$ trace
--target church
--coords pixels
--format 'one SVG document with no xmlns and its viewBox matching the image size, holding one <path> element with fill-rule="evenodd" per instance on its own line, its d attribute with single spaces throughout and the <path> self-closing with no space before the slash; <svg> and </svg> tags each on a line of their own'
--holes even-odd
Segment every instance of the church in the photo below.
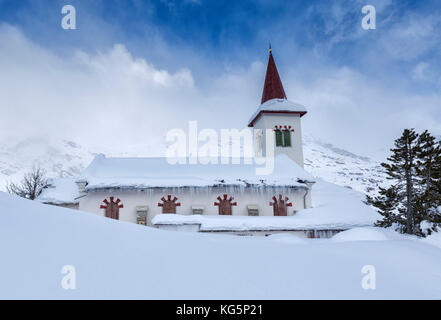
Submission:
<svg viewBox="0 0 441 320">
<path fill-rule="evenodd" d="M 167 230 L 176 230 L 200 232 L 214 232 L 241 235 L 257 235 L 266 236 L 273 233 L 288 232 L 303 237 L 328 237 L 342 230 L 322 227 L 315 228 L 313 224 L 295 220 L 297 212 L 313 207 L 312 190 L 315 182 L 313 177 L 303 169 L 303 154 L 301 120 L 307 113 L 306 107 L 288 100 L 279 75 L 271 49 L 270 49 L 261 102 L 246 125 L 253 131 L 254 155 L 256 159 L 272 155 L 273 169 L 270 174 L 258 174 L 254 162 L 207 164 L 170 164 L 166 158 L 111 158 L 101 154 L 97 156 L 76 181 L 78 188 L 78 209 L 118 220 L 145 225 Z"/>
</svg>

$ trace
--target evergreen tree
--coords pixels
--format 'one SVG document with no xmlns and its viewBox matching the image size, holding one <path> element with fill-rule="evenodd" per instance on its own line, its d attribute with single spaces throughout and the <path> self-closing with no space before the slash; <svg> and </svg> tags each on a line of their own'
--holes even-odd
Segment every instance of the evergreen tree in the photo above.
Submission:
<svg viewBox="0 0 441 320">
<path fill-rule="evenodd" d="M 418 176 L 418 195 L 416 203 L 417 218 L 418 222 L 427 221 L 434 224 L 434 231 L 441 222 L 441 213 L 438 209 L 441 205 L 441 146 L 439 142 L 426 130 L 419 137 L 420 150 L 418 155 L 417 168 L 416 172 Z"/>
<path fill-rule="evenodd" d="M 401 137 L 395 140 L 391 156 L 386 159 L 390 162 L 380 164 L 385 170 L 387 175 L 387 179 L 391 181 L 391 186 L 386 188 L 380 188 L 379 192 L 379 196 L 372 198 L 368 196 L 367 201 L 379 209 L 379 213 L 384 216 L 383 220 L 377 221 L 376 225 L 386 227 L 391 226 L 395 224 L 401 233 L 416 234 L 421 233 L 415 222 L 415 201 L 414 194 L 417 181 L 416 173 L 417 157 L 420 152 L 420 148 L 418 142 L 418 134 L 412 129 L 405 129 Z"/>
<path fill-rule="evenodd" d="M 395 226 L 399 232 L 424 236 L 420 224 L 424 221 L 431 223 L 434 231 L 441 225 L 441 145 L 427 130 L 419 135 L 412 129 L 405 129 L 401 137 L 395 141 L 391 156 L 387 159 L 389 163 L 382 163 L 387 175 L 387 179 L 391 182 L 390 186 L 385 188 L 379 188 L 378 196 L 374 197 L 367 196 L 367 202 L 377 208 L 383 219 L 376 222 L 377 226 L 386 227 Z"/>
<path fill-rule="evenodd" d="M 379 196 L 373 198 L 368 195 L 367 198 L 367 202 L 378 208 L 378 212 L 383 216 L 382 220 L 376 222 L 375 226 L 386 227 L 384 228 L 391 227 L 395 223 L 399 222 L 401 224 L 405 223 L 400 217 L 395 214 L 395 211 L 398 205 L 398 195 L 396 189 L 392 186 L 388 188 L 379 187 Z"/>
</svg>

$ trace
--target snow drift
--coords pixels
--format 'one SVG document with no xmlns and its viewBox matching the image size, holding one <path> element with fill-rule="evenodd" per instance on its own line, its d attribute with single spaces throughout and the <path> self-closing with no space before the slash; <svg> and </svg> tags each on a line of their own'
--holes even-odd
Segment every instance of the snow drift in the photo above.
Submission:
<svg viewBox="0 0 441 320">
<path fill-rule="evenodd" d="M 441 249 L 420 241 L 405 239 L 385 241 L 361 241 L 336 243 L 330 240 L 281 241 L 284 237 L 259 238 L 172 232 L 162 231 L 129 223 L 121 222 L 82 212 L 50 206 L 0 193 L 0 252 L 2 259 L 0 266 L 0 299 L 22 298 L 101 299 L 113 298 L 178 299 L 387 299 L 441 299 L 441 276 Z M 364 265 L 373 265 L 377 269 L 376 290 L 364 290 L 361 286 L 362 275 L 361 270 Z M 61 285 L 63 275 L 61 271 L 64 265 L 72 265 L 76 271 L 76 290 L 64 290 Z"/>
<path fill-rule="evenodd" d="M 355 228 L 341 232 L 332 237 L 332 240 L 336 242 L 359 241 L 378 241 L 395 240 L 404 239 L 406 236 L 399 234 L 393 230 L 389 230 L 381 228 L 373 227 L 366 227 L 362 228 Z"/>
</svg>

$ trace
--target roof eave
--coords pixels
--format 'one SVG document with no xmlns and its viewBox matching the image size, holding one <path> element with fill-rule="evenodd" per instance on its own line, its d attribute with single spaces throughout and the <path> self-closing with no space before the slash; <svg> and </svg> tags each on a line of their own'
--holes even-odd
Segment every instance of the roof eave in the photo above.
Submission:
<svg viewBox="0 0 441 320">
<path fill-rule="evenodd" d="M 280 114 L 299 114 L 301 118 L 303 116 L 308 112 L 306 111 L 293 111 L 275 110 L 262 110 L 249 122 L 248 127 L 253 127 L 255 122 L 256 122 L 261 115 L 265 113 L 270 114 L 275 114 L 273 113 Z"/>
</svg>

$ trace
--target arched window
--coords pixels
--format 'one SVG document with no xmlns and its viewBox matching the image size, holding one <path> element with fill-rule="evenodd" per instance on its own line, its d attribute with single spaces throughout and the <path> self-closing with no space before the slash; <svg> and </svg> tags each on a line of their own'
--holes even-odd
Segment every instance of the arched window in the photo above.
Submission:
<svg viewBox="0 0 441 320">
<path fill-rule="evenodd" d="M 218 213 L 220 214 L 218 215 L 232 215 L 232 206 L 237 206 L 237 202 L 233 202 L 231 201 L 235 198 L 232 197 L 228 198 L 227 194 L 224 194 L 222 199 L 219 195 L 219 197 L 217 197 L 218 202 L 214 202 L 214 205 L 219 207 Z"/>
<path fill-rule="evenodd" d="M 294 128 L 293 130 L 291 126 L 286 126 L 279 125 L 281 126 L 275 126 L 274 130 L 275 132 L 276 143 L 276 147 L 291 147 L 291 132 L 294 132 Z"/>
<path fill-rule="evenodd" d="M 279 194 L 279 198 L 277 200 L 276 196 L 273 196 L 273 202 L 270 202 L 269 205 L 274 207 L 273 208 L 274 216 L 287 216 L 287 207 L 292 207 L 292 203 L 290 202 L 288 197 L 283 198 L 281 194 Z"/>
<path fill-rule="evenodd" d="M 282 131 L 278 129 L 276 129 L 275 132 L 276 142 L 276 146 L 283 146 L 283 140 Z"/>
<path fill-rule="evenodd" d="M 283 131 L 283 143 L 284 147 L 290 147 L 291 145 L 291 131 L 286 129 L 284 130 Z"/>
<path fill-rule="evenodd" d="M 123 204 L 122 204 L 120 199 L 118 197 L 115 202 L 113 196 L 112 196 L 108 199 L 110 200 L 104 199 L 103 201 L 104 205 L 100 205 L 100 209 L 105 209 L 105 215 L 106 217 L 118 220 L 119 218 L 119 208 L 123 208 Z"/>
<path fill-rule="evenodd" d="M 158 203 L 158 207 L 162 207 L 162 213 L 170 213 L 175 214 L 176 212 L 176 207 L 180 206 L 181 205 L 179 202 L 175 202 L 179 199 L 176 197 L 175 197 L 172 199 L 171 195 L 167 195 L 167 199 L 164 197 L 161 198 L 162 203 Z"/>
</svg>

